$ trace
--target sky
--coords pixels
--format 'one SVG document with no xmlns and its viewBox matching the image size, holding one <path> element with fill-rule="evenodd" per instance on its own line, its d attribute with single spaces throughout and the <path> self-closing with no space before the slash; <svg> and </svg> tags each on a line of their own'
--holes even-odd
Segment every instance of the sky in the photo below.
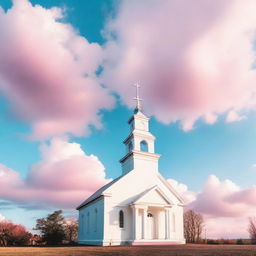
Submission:
<svg viewBox="0 0 256 256">
<path fill-rule="evenodd" d="M 159 171 L 186 199 L 187 207 L 203 214 L 207 236 L 215 238 L 225 237 L 230 238 L 248 237 L 248 217 L 256 214 L 256 149 L 255 145 L 256 129 L 255 95 L 256 89 L 255 55 L 256 5 L 254 0 L 209 1 L 199 0 L 192 4 L 184 0 L 137 1 L 93 0 L 89 1 L 69 0 L 13 0 L 1 0 L 0 5 L 0 206 L 0 218 L 23 224 L 31 230 L 35 225 L 35 220 L 56 209 L 63 209 L 66 216 L 76 215 L 75 207 L 98 188 L 122 174 L 119 160 L 126 154 L 122 140 L 129 134 L 128 120 L 133 113 L 135 90 L 132 85 L 136 82 L 141 83 L 141 95 L 143 99 L 143 111 L 151 117 L 150 130 L 156 137 L 156 152 L 162 155 L 159 162 Z"/>
</svg>

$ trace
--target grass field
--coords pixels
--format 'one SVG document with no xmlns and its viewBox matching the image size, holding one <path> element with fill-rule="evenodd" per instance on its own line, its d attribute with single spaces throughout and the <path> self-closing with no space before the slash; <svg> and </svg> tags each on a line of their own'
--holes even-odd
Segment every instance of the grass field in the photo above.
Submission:
<svg viewBox="0 0 256 256">
<path fill-rule="evenodd" d="M 0 255 L 3 256 L 71 256 L 100 256 L 104 255 L 109 256 L 168 256 L 213 256 L 256 256 L 256 245 L 171 245 L 169 246 L 135 246 L 131 247 L 129 246 L 107 247 L 78 246 L 76 247 L 20 247 L 0 248 Z"/>
</svg>

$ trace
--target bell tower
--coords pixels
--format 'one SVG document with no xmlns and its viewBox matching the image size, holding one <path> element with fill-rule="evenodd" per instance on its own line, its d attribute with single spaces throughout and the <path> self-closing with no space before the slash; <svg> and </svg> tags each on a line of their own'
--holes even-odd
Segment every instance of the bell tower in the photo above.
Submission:
<svg viewBox="0 0 256 256">
<path fill-rule="evenodd" d="M 126 148 L 126 155 L 119 161 L 122 165 L 122 173 L 125 174 L 135 169 L 135 170 L 140 171 L 141 169 L 151 171 L 158 172 L 158 160 L 160 157 L 160 155 L 155 153 L 154 146 L 155 136 L 152 135 L 149 130 L 149 119 L 142 111 L 141 103 L 142 99 L 140 99 L 139 94 L 139 85 L 135 83 L 136 91 L 136 97 L 133 99 L 136 100 L 136 107 L 133 116 L 127 121 L 130 126 L 130 133 L 126 139 L 123 142 Z"/>
</svg>

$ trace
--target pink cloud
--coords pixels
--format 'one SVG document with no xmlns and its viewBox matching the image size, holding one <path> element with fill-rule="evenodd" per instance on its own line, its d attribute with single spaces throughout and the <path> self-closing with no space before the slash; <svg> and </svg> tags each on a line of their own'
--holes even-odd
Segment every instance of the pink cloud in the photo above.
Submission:
<svg viewBox="0 0 256 256">
<path fill-rule="evenodd" d="M 192 202 L 189 206 L 198 211 L 204 214 L 217 217 L 235 217 L 239 216 L 248 210 L 240 204 L 243 202 L 231 203 L 226 199 L 241 190 L 236 184 L 229 180 L 220 181 L 216 176 L 210 175 L 206 181 L 202 190 L 197 196 L 196 200 Z"/>
<path fill-rule="evenodd" d="M 70 25 L 62 21 L 63 15 L 62 10 L 58 8 L 46 9 L 38 5 L 33 6 L 28 0 L 14 0 L 12 8 L 5 12 L 0 8 L 0 34 L 1 38 L 0 57 L 0 91 L 4 94 L 16 116 L 33 125 L 33 138 L 41 138 L 69 133 L 80 136 L 88 132 L 88 125 L 93 125 L 97 128 L 101 127 L 99 112 L 103 108 L 110 109 L 113 105 L 113 99 L 106 89 L 102 88 L 97 79 L 95 74 L 102 60 L 103 54 L 101 47 L 96 43 L 90 43 L 83 37 Z"/>
<path fill-rule="evenodd" d="M 233 122 L 240 121 L 246 118 L 246 116 L 240 115 L 235 111 L 233 110 L 229 112 L 228 113 L 226 118 L 226 122 Z"/>
<path fill-rule="evenodd" d="M 196 200 L 191 203 L 187 206 L 206 215 L 210 217 L 238 217 L 254 215 L 256 210 L 256 188 L 255 186 L 245 189 L 240 188 L 240 187 L 230 180 L 226 180 L 222 181 L 214 175 L 210 175 L 206 181 L 203 188 L 201 192 L 197 194 Z"/>
<path fill-rule="evenodd" d="M 245 118 L 239 116 L 239 112 L 246 112 L 255 108 L 256 72 L 252 67 L 255 62 L 255 53 L 253 49 L 253 41 L 255 40 L 256 18 L 255 14 L 256 4 L 254 0 L 241 1 L 237 0 L 224 1 L 220 0 L 212 1 L 199 0 L 195 5 L 192 1 L 142 1 L 126 0 L 121 2 L 120 7 L 115 18 L 110 21 L 104 31 L 108 40 L 105 46 L 105 62 L 102 80 L 115 91 L 119 92 L 124 102 L 131 107 L 134 90 L 131 85 L 137 81 L 142 84 L 141 93 L 144 100 L 143 104 L 147 112 L 156 116 L 158 120 L 167 123 L 180 121 L 184 130 L 192 129 L 196 120 L 201 119 L 210 124 L 215 123 L 219 115 L 228 113 L 227 121 L 237 121 Z"/>
<path fill-rule="evenodd" d="M 248 224 L 248 218 L 255 215 L 256 209 L 256 190 L 255 186 L 246 189 L 242 189 L 233 182 L 229 180 L 222 181 L 214 175 L 210 175 L 206 181 L 204 186 L 201 192 L 197 194 L 196 200 L 190 203 L 187 207 L 203 214 L 205 218 L 205 227 L 207 232 L 207 236 L 213 238 L 231 238 L 248 237 L 249 235 L 247 230 Z"/>
<path fill-rule="evenodd" d="M 188 190 L 188 186 L 175 180 L 170 178 L 170 179 L 167 180 L 176 191 L 181 195 L 183 199 L 186 204 L 191 202 L 195 200 L 196 200 L 196 193 L 192 191 Z"/>
<path fill-rule="evenodd" d="M 0 196 L 3 200 L 7 200 L 22 204 L 27 207 L 51 207 L 73 208 L 83 201 L 87 197 L 109 181 L 105 176 L 104 167 L 97 157 L 92 155 L 88 156 L 81 148 L 79 144 L 70 142 L 64 138 L 53 138 L 50 143 L 41 144 L 40 150 L 42 156 L 42 160 L 31 167 L 24 181 L 17 172 L 3 165 L 0 166 Z M 243 189 L 230 180 L 225 180 L 221 181 L 217 176 L 210 175 L 199 193 L 189 190 L 185 184 L 180 183 L 173 179 L 168 179 L 169 183 L 181 194 L 186 203 L 186 209 L 192 209 L 204 215 L 206 234 L 208 238 L 229 238 L 248 237 L 247 229 L 249 216 L 254 216 L 256 211 L 256 189 L 254 185 L 251 188 Z"/>
<path fill-rule="evenodd" d="M 5 220 L 6 219 L 5 216 L 4 217 L 1 213 L 0 216 L 0 222 Z"/>
<path fill-rule="evenodd" d="M 255 185 L 250 188 L 244 189 L 243 189 L 233 194 L 226 199 L 231 203 L 237 203 L 242 202 L 247 205 L 256 205 L 256 185 Z"/>
<path fill-rule="evenodd" d="M 216 239 L 225 238 L 233 239 L 242 238 L 249 238 L 249 235 L 247 230 L 248 226 L 248 218 L 243 216 L 241 217 L 237 216 L 239 217 L 233 218 L 221 217 L 217 218 L 209 217 L 205 217 L 205 225 L 203 237 L 206 235 L 207 238 L 212 238 Z"/>
<path fill-rule="evenodd" d="M 205 225 L 204 230 L 206 233 L 207 238 L 248 238 L 249 236 L 247 229 L 248 225 L 248 218 L 251 216 L 255 216 L 256 208 L 256 188 L 255 186 L 245 189 L 243 189 L 230 180 L 224 180 L 222 181 L 214 175 L 210 175 L 207 179 L 201 191 L 197 193 L 189 190 L 187 186 L 174 180 L 170 179 L 168 180 L 171 184 L 183 197 L 186 203 L 186 209 L 191 209 L 202 214 L 204 218 Z"/>
<path fill-rule="evenodd" d="M 42 144 L 41 148 L 42 160 L 38 163 L 34 164 L 29 171 L 24 181 L 17 172 L 3 165 L 0 166 L 0 197 L 5 200 L 13 201 L 21 204 L 39 206 L 47 206 L 71 208 L 75 207 L 96 190 L 111 180 L 105 179 L 105 174 L 104 167 L 97 157 L 93 155 L 86 155 L 79 144 L 69 142 L 63 138 L 53 138 L 49 144 Z"/>
</svg>

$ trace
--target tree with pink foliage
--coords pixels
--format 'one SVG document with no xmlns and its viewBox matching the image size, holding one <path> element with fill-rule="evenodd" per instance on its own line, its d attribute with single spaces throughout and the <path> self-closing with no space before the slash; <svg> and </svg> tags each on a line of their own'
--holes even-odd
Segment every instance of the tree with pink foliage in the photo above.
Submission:
<svg viewBox="0 0 256 256">
<path fill-rule="evenodd" d="M 0 222 L 0 244 L 1 246 L 16 245 L 26 245 L 28 244 L 31 237 L 32 236 L 31 233 L 27 232 L 26 228 L 24 226 L 17 224 L 15 224 L 9 221 L 4 221 Z"/>
</svg>

